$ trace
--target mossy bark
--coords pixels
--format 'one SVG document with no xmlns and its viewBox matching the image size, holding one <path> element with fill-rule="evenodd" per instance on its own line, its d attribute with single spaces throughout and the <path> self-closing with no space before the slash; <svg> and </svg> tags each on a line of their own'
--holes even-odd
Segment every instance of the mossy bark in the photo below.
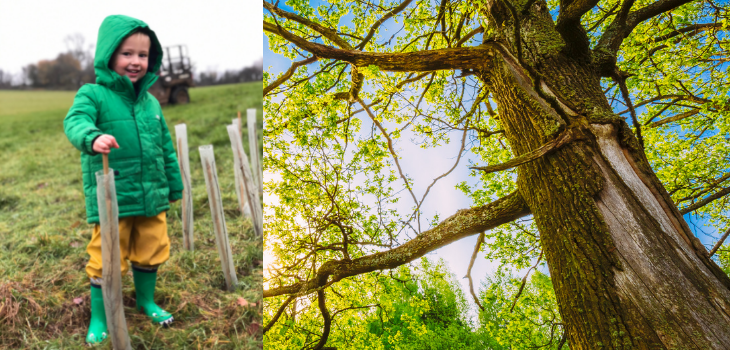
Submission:
<svg viewBox="0 0 730 350">
<path fill-rule="evenodd" d="M 485 58 L 488 68 L 478 72 L 479 78 L 485 82 L 498 106 L 499 119 L 515 156 L 523 155 L 540 147 L 568 130 L 582 135 L 574 141 L 538 159 L 517 167 L 519 192 L 534 216 L 551 274 L 561 315 L 565 324 L 571 349 L 730 349 L 730 279 L 707 257 L 705 248 L 696 240 L 649 165 L 626 123 L 612 114 L 609 104 L 601 90 L 599 67 L 594 66 L 590 57 L 575 54 L 564 45 L 556 44 L 556 33 L 548 13 L 536 13 L 521 19 L 521 36 L 526 44 L 519 56 L 513 27 L 494 39 L 504 43 L 504 55 Z M 515 23 L 506 11 L 500 19 L 498 9 L 492 8 L 492 15 L 507 28 Z"/>
</svg>

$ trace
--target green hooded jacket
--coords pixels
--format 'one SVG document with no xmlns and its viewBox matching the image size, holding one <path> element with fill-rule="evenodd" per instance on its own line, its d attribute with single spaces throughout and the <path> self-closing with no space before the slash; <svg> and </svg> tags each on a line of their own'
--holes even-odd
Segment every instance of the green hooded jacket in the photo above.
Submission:
<svg viewBox="0 0 730 350">
<path fill-rule="evenodd" d="M 162 60 L 162 49 L 156 36 L 143 21 L 120 15 L 113 15 L 104 19 L 99 31 L 94 63 L 97 84 L 86 84 L 78 90 L 73 104 L 64 120 L 64 130 L 71 143 L 81 151 L 82 174 L 88 223 L 99 223 L 95 172 L 102 170 L 102 155 L 92 150 L 92 143 L 99 135 L 106 134 L 114 136 L 120 148 L 112 148 L 109 157 L 109 165 L 115 172 L 115 181 L 119 218 L 134 216 L 152 217 L 170 208 L 169 202 L 182 198 L 183 187 L 175 151 L 159 102 L 147 90 L 158 78 L 154 73 L 159 70 Z M 135 87 L 128 77 L 119 75 L 108 66 L 116 49 L 129 34 L 139 29 L 150 37 L 151 43 L 147 73 L 136 83 L 139 93 L 135 92 Z"/>
</svg>

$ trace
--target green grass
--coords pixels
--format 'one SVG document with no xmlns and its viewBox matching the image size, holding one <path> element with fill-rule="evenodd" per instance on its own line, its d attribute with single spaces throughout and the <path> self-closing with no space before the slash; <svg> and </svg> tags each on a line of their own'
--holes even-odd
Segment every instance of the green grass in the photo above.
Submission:
<svg viewBox="0 0 730 350">
<path fill-rule="evenodd" d="M 83 269 L 88 258 L 85 248 L 91 236 L 92 225 L 87 224 L 83 199 L 79 153 L 68 141 L 63 132 L 63 119 L 73 100 L 74 92 L 16 91 L 0 91 L 0 349 L 62 349 L 83 348 L 89 319 L 89 281 Z M 190 105 L 165 107 L 163 111 L 174 139 L 174 124 L 187 123 L 194 206 L 196 252 L 183 251 L 182 244 L 179 201 L 168 213 L 168 230 L 171 241 L 171 259 L 160 268 L 156 302 L 174 314 L 176 321 L 171 328 L 165 329 L 155 326 L 134 309 L 134 292 L 131 275 L 122 276 L 126 318 L 133 349 L 262 349 L 262 276 L 263 242 L 255 237 L 249 221 L 242 219 L 238 212 L 233 181 L 233 161 L 226 127 L 241 109 L 244 121 L 246 108 L 257 108 L 258 126 L 262 125 L 262 88 L 260 82 L 190 89 Z M 238 290 L 227 293 L 213 233 L 204 180 L 197 146 L 213 143 L 230 241 L 239 280 Z M 243 307 L 236 304 L 240 296 L 256 306 Z M 99 348 L 112 349 L 108 340 Z M 74 298 L 83 298 L 80 305 L 74 304 Z M 261 154 L 261 133 L 259 129 L 259 154 Z M 244 148 L 248 149 L 247 139 L 244 135 Z"/>
</svg>

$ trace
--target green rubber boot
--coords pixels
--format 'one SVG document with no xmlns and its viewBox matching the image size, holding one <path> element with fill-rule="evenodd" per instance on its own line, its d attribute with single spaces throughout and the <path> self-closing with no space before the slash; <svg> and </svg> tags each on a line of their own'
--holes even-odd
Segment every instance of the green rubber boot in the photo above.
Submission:
<svg viewBox="0 0 730 350">
<path fill-rule="evenodd" d="M 86 343 L 92 345 L 100 343 L 107 338 L 108 330 L 104 304 L 101 286 L 91 283 L 91 299 L 90 303 L 91 311 L 91 316 L 90 323 L 86 339 Z"/>
<path fill-rule="evenodd" d="M 158 306 L 154 303 L 154 295 L 156 283 L 157 271 L 156 270 L 145 270 L 133 266 L 133 277 L 135 285 L 136 297 L 136 307 L 150 318 L 155 323 L 166 327 L 170 325 L 174 319 L 172 315 Z"/>
</svg>

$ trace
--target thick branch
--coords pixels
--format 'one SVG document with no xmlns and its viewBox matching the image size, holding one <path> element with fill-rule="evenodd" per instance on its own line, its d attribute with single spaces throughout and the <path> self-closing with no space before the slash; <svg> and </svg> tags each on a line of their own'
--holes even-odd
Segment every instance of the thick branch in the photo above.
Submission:
<svg viewBox="0 0 730 350">
<path fill-rule="evenodd" d="M 717 199 L 721 198 L 726 195 L 730 193 L 730 187 L 726 187 L 710 196 L 687 207 L 679 211 L 683 215 L 691 212 L 696 210 L 708 204 Z"/>
<path fill-rule="evenodd" d="M 331 324 L 331 318 L 328 310 L 326 306 L 325 294 L 323 290 L 318 290 L 318 305 L 320 309 L 323 318 L 324 324 L 322 336 L 317 344 L 312 350 L 322 350 L 327 341 L 330 332 Z"/>
<path fill-rule="evenodd" d="M 263 330 L 263 334 L 264 334 L 277 322 L 279 318 L 283 313 L 286 307 L 289 303 L 295 299 L 295 296 L 290 296 L 280 307 L 277 312 L 272 318 L 269 323 L 265 326 Z"/>
<path fill-rule="evenodd" d="M 691 36 L 695 35 L 705 30 L 718 28 L 722 28 L 722 23 L 706 23 L 704 24 L 697 24 L 688 26 L 658 37 L 653 40 L 655 42 L 660 42 L 674 37 L 679 35 L 684 34 Z"/>
<path fill-rule="evenodd" d="M 587 54 L 591 51 L 589 47 L 590 43 L 584 28 L 580 22 L 582 16 L 593 8 L 600 0 L 562 0 L 560 10 L 556 23 L 556 29 L 567 44 L 579 54 Z"/>
<path fill-rule="evenodd" d="M 318 32 L 331 41 L 340 48 L 347 49 L 352 49 L 352 46 L 338 35 L 335 30 L 323 26 L 306 18 L 279 8 L 265 1 L 263 1 L 264 8 L 280 16 L 304 25 Z"/>
<path fill-rule="evenodd" d="M 660 0 L 630 13 L 627 20 L 627 25 L 632 29 L 639 24 L 644 21 L 688 3 L 689 3 L 695 0 Z"/>
<path fill-rule="evenodd" d="M 286 81 L 291 77 L 298 67 L 312 63 L 316 61 L 318 57 L 314 56 L 303 60 L 292 63 L 292 66 L 280 77 L 275 81 L 270 84 L 264 88 L 263 92 L 263 96 L 266 97 L 266 95 L 274 89 Z"/>
<path fill-rule="evenodd" d="M 528 215 L 530 211 L 522 198 L 516 191 L 491 203 L 480 207 L 461 210 L 432 229 L 424 232 L 401 246 L 390 250 L 376 253 L 349 261 L 331 260 L 322 265 L 317 272 L 317 277 L 308 281 L 266 290 L 263 294 L 265 298 L 281 295 L 306 294 L 338 281 L 344 278 L 378 270 L 394 268 L 419 258 L 432 251 L 465 237 L 479 233 Z"/>
<path fill-rule="evenodd" d="M 468 33 L 455 44 L 455 47 L 461 47 L 461 45 L 470 39 L 470 38 L 479 33 L 483 33 L 485 29 L 481 26 L 479 26 Z"/>
<path fill-rule="evenodd" d="M 360 73 L 356 66 L 351 66 L 351 81 L 352 81 L 350 90 L 345 92 L 339 92 L 334 94 L 334 98 L 337 100 L 345 100 L 353 104 L 358 98 L 359 94 L 364 82 L 364 74 Z"/>
<path fill-rule="evenodd" d="M 582 16 L 583 15 L 590 10 L 597 4 L 598 4 L 599 0 L 577 0 L 573 1 L 565 0 L 561 1 L 561 5 L 559 15 L 557 21 L 558 25 L 561 23 L 571 22 L 575 22 L 579 23 Z"/>
<path fill-rule="evenodd" d="M 271 23 L 263 22 L 263 30 L 281 36 L 300 48 L 309 52 L 318 57 L 323 58 L 335 59 L 348 62 L 360 67 L 374 65 L 385 71 L 424 71 L 447 70 L 474 68 L 478 69 L 483 67 L 494 51 L 487 45 L 473 47 L 464 47 L 404 53 L 379 53 L 340 49 L 316 43 L 311 42 Z"/>
<path fill-rule="evenodd" d="M 555 139 L 548 142 L 537 149 L 517 157 L 504 163 L 483 167 L 470 167 L 470 169 L 480 170 L 489 173 L 510 169 L 525 163 L 532 161 L 558 149 L 569 142 L 583 137 L 583 133 L 576 128 L 572 128 L 567 130 Z"/>
<path fill-rule="evenodd" d="M 623 41 L 633 30 L 637 25 L 646 20 L 690 2 L 693 0 L 659 0 L 653 3 L 635 11 L 631 12 L 626 16 L 619 15 L 615 17 L 613 21 L 604 32 L 594 50 L 596 54 L 597 64 L 603 76 L 610 76 L 616 61 L 616 54 Z"/>
<path fill-rule="evenodd" d="M 681 120 L 695 115 L 699 113 L 699 109 L 694 109 L 694 110 L 683 113 L 654 122 L 648 125 L 648 127 L 655 127 L 669 123 Z"/>
</svg>

